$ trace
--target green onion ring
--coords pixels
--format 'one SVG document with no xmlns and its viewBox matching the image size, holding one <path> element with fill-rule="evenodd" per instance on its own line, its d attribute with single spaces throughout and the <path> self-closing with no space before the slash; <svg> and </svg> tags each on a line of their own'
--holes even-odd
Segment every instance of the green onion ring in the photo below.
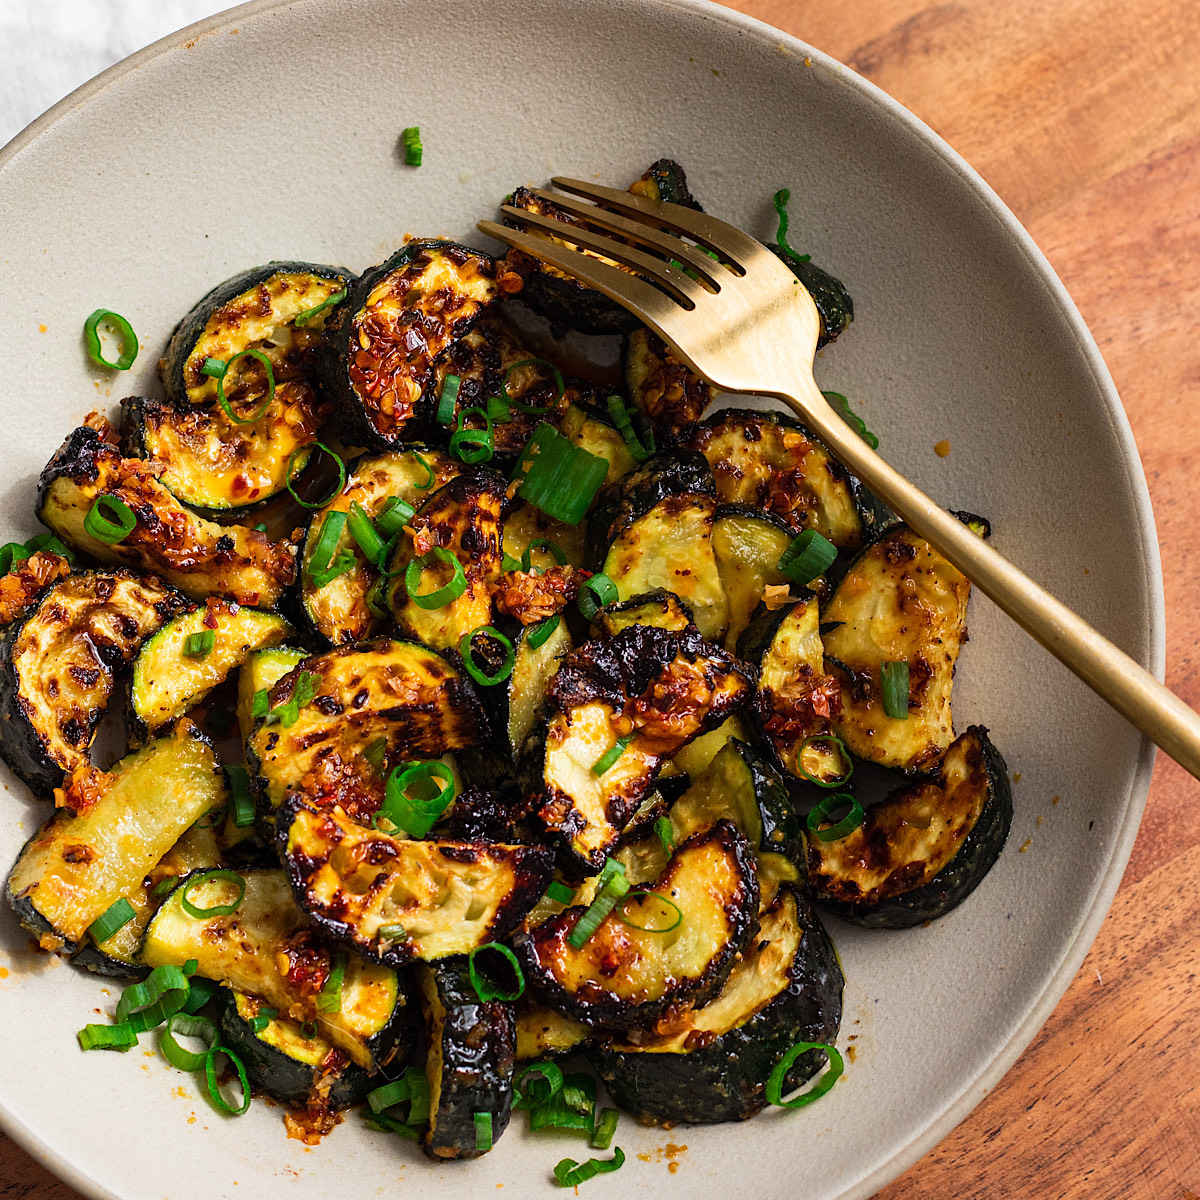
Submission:
<svg viewBox="0 0 1200 1200">
<path fill-rule="evenodd" d="M 893 719 L 902 720 L 907 719 L 909 710 L 910 674 L 908 661 L 886 661 L 881 664 L 880 675 L 883 708 L 886 715 Z"/>
<path fill-rule="evenodd" d="M 608 1161 L 591 1158 L 580 1164 L 569 1158 L 564 1158 L 554 1167 L 554 1175 L 560 1185 L 566 1187 L 575 1187 L 599 1174 L 617 1171 L 625 1163 L 625 1155 L 620 1147 L 614 1149 L 614 1157 Z"/>
<path fill-rule="evenodd" d="M 483 1153 L 491 1150 L 493 1145 L 493 1137 L 492 1114 L 488 1112 L 475 1112 L 473 1116 L 475 1131 L 475 1148 L 477 1152 Z"/>
<path fill-rule="evenodd" d="M 525 992 L 525 980 L 516 956 L 508 947 L 496 942 L 489 942 L 471 950 L 468 955 L 468 967 L 470 982 L 480 1001 L 485 1002 L 496 1000 L 505 1002 L 514 1001 Z M 503 957 L 512 968 L 517 981 L 516 990 L 506 991 L 496 988 L 476 969 L 475 956 L 485 950 L 491 950 Z"/>
<path fill-rule="evenodd" d="M 596 1123 L 595 1129 L 589 1143 L 592 1148 L 604 1150 L 609 1149 L 616 1131 L 619 1119 L 619 1111 L 614 1108 L 603 1108 Z"/>
<path fill-rule="evenodd" d="M 331 562 L 347 520 L 347 513 L 343 511 L 330 511 L 325 517 L 308 558 L 306 573 L 310 575 L 317 575 L 327 570 Z"/>
<path fill-rule="evenodd" d="M 491 460 L 494 453 L 494 439 L 491 419 L 483 408 L 473 407 L 465 409 L 459 414 L 455 430 L 449 440 L 449 450 L 465 464 L 474 465 Z M 485 429 L 466 428 L 464 423 L 472 414 L 477 414 L 485 420 Z"/>
<path fill-rule="evenodd" d="M 616 585 L 608 576 L 601 572 L 593 575 L 580 586 L 577 599 L 577 605 L 582 615 L 589 621 L 593 619 L 600 608 L 617 600 L 619 595 Z"/>
<path fill-rule="evenodd" d="M 77 1035 L 81 1049 L 85 1051 L 96 1049 L 118 1050 L 123 1052 L 138 1044 L 138 1034 L 126 1024 L 104 1025 L 93 1023 L 85 1026 Z"/>
<path fill-rule="evenodd" d="M 377 829 L 380 820 L 387 820 L 394 826 L 404 830 L 413 838 L 423 838 L 457 796 L 457 784 L 452 770 L 446 763 L 435 761 L 402 763 L 391 771 L 386 782 L 384 802 L 372 820 Z M 449 786 L 439 788 L 438 794 L 427 801 L 408 796 L 408 789 L 419 781 L 438 779 Z"/>
<path fill-rule="evenodd" d="M 809 813 L 806 819 L 806 826 L 809 832 L 820 841 L 829 842 L 842 839 L 859 827 L 865 819 L 865 811 L 854 797 L 848 793 L 836 793 L 822 798 Z M 832 810 L 842 804 L 849 804 L 850 808 L 847 815 L 827 829 L 820 828 L 823 822 L 829 820 Z"/>
<path fill-rule="evenodd" d="M 837 558 L 837 548 L 814 529 L 803 531 L 793 539 L 778 560 L 777 570 L 794 583 L 806 585 L 827 571 Z"/>
<path fill-rule="evenodd" d="M 386 550 L 387 546 L 364 509 L 357 501 L 352 500 L 347 517 L 347 522 L 351 535 L 369 562 L 378 564 Z"/>
<path fill-rule="evenodd" d="M 540 538 L 530 542 L 523 553 L 520 562 L 522 571 L 527 573 L 533 570 L 531 555 L 533 550 L 537 548 L 543 548 L 552 555 L 558 566 L 568 566 L 568 559 L 557 543 L 550 539 Z"/>
<path fill-rule="evenodd" d="M 467 587 L 467 580 L 462 564 L 452 552 L 442 547 L 434 547 L 423 555 L 410 561 L 405 569 L 404 580 L 409 599 L 420 608 L 429 610 L 441 607 L 462 595 Z M 446 584 L 428 593 L 418 593 L 418 588 L 425 570 L 430 565 L 433 558 L 453 566 L 453 577 Z"/>
<path fill-rule="evenodd" d="M 106 941 L 137 916 L 127 898 L 121 896 L 103 913 L 92 922 L 88 930 L 94 941 L 98 943 Z"/>
<path fill-rule="evenodd" d="M 513 1109 L 529 1109 L 544 1103 L 561 1091 L 564 1081 L 563 1072 L 557 1064 L 548 1060 L 530 1063 L 519 1070 L 513 1078 L 514 1099 Z M 522 1088 L 523 1080 L 530 1074 L 535 1075 L 526 1088 Z"/>
<path fill-rule="evenodd" d="M 225 769 L 232 797 L 232 809 L 233 823 L 236 828 L 247 828 L 254 824 L 256 812 L 254 800 L 250 793 L 248 772 L 243 764 L 227 764 Z"/>
<path fill-rule="evenodd" d="M 190 1072 L 204 1068 L 208 1053 L 218 1043 L 219 1033 L 214 1023 L 206 1018 L 180 1011 L 173 1014 L 168 1020 L 160 1035 L 160 1047 L 167 1060 L 178 1069 Z M 206 1043 L 205 1050 L 201 1052 L 189 1051 L 178 1043 L 177 1036 L 202 1038 Z"/>
<path fill-rule="evenodd" d="M 122 371 L 130 369 L 138 355 L 138 345 L 136 336 L 129 322 L 122 316 L 110 310 L 97 309 L 86 319 L 84 329 L 88 356 L 99 366 Z M 98 327 L 102 322 L 111 325 L 118 333 L 121 343 L 121 352 L 116 361 L 111 362 L 104 358 L 98 331 Z"/>
<path fill-rule="evenodd" d="M 830 789 L 841 787 L 850 779 L 854 772 L 854 764 L 845 745 L 837 734 L 832 732 L 812 735 L 802 741 L 796 752 L 796 769 L 798 774 L 807 781 L 821 788 Z M 834 742 L 846 767 L 844 774 L 831 781 L 824 780 L 810 773 L 803 765 L 803 750 L 810 745 L 830 741 Z"/>
<path fill-rule="evenodd" d="M 463 636 L 459 644 L 459 651 L 466 669 L 472 678 L 483 686 L 493 686 L 508 678 L 514 669 L 516 657 L 516 653 L 512 640 L 490 625 L 481 625 Z M 480 633 L 498 642 L 504 647 L 505 655 L 501 665 L 493 675 L 486 675 L 473 660 L 473 641 Z"/>
<path fill-rule="evenodd" d="M 205 1054 L 204 1065 L 207 1088 L 210 1099 L 219 1110 L 229 1115 L 240 1116 L 246 1112 L 251 1102 L 251 1095 L 245 1069 L 239 1057 L 226 1047 L 215 1045 Z M 240 1106 L 236 1108 L 228 1104 L 220 1093 L 215 1063 L 218 1054 L 224 1054 L 233 1065 L 236 1070 L 242 1093 L 242 1100 Z"/>
<path fill-rule="evenodd" d="M 116 1013 L 117 1023 L 127 1025 L 137 1034 L 157 1026 L 184 1006 L 188 997 L 190 985 L 185 971 L 176 966 L 163 965 L 155 968 L 145 980 L 128 986 L 119 998 Z"/>
<path fill-rule="evenodd" d="M 826 1044 L 806 1042 L 800 1042 L 790 1047 L 770 1073 L 765 1088 L 765 1096 L 769 1103 L 780 1107 L 797 1108 L 810 1104 L 827 1093 L 844 1071 L 844 1061 L 836 1047 Z M 808 1091 L 785 1101 L 781 1096 L 786 1074 L 799 1055 L 810 1050 L 821 1050 L 827 1055 L 828 1069 L 815 1086 Z"/>
<path fill-rule="evenodd" d="M 616 917 L 629 927 L 642 931 L 652 933 L 664 933 L 672 931 L 680 926 L 683 916 L 682 909 L 673 901 L 658 893 L 641 889 L 628 892 L 616 909 Z M 631 900 L 652 897 L 675 911 L 676 916 L 672 924 L 659 928 L 638 924 L 630 920 L 625 911 L 625 906 Z"/>
<path fill-rule="evenodd" d="M 123 541 L 136 527 L 137 519 L 131 508 L 120 498 L 109 493 L 103 493 L 94 500 L 83 521 L 84 531 L 97 540 L 109 545 L 114 545 Z M 103 510 L 106 506 L 111 513 L 112 518 L 105 515 Z"/>
<path fill-rule="evenodd" d="M 455 411 L 457 404 L 457 399 L 461 383 L 461 376 L 450 374 L 444 377 L 443 383 L 435 415 L 435 420 L 438 424 L 446 426 L 455 424 Z"/>
<path fill-rule="evenodd" d="M 346 298 L 347 289 L 343 287 L 340 291 L 335 291 L 321 303 L 296 315 L 293 319 L 293 324 L 298 327 L 303 327 L 307 325 L 315 318 L 323 312 L 339 304 Z"/>
<path fill-rule="evenodd" d="M 346 466 L 341 457 L 320 441 L 317 441 L 308 446 L 297 447 L 290 455 L 285 469 L 285 475 L 287 479 L 287 489 L 298 504 L 307 509 L 315 509 L 322 508 L 329 504 L 342 489 L 346 479 Z M 293 477 L 293 466 L 296 456 L 304 451 L 315 449 L 323 451 L 337 463 L 338 479 L 328 496 L 319 501 L 311 502 L 304 500 L 297 494 L 292 485 Z"/>
<path fill-rule="evenodd" d="M 503 400 L 518 412 L 533 415 L 538 415 L 551 411 L 565 394 L 565 383 L 563 375 L 555 365 L 544 359 L 534 357 L 513 363 L 505 372 L 501 381 L 501 393 Z M 523 404 L 515 400 L 508 391 L 508 382 L 514 372 L 525 366 L 538 365 L 547 367 L 553 374 L 557 391 L 554 404 L 543 406 L 532 406 Z"/>
<path fill-rule="evenodd" d="M 549 638 L 559 626 L 561 619 L 561 615 L 555 614 L 531 628 L 526 636 L 530 647 L 534 649 L 540 648 Z"/>
<path fill-rule="evenodd" d="M 235 872 L 223 869 L 203 871 L 189 879 L 182 889 L 180 903 L 187 915 L 202 920 L 215 916 L 229 915 L 236 911 L 244 895 L 246 887 L 246 880 Z M 189 897 L 193 889 L 198 885 L 213 879 L 233 883 L 237 889 L 236 899 L 231 903 L 215 905 L 209 908 L 200 908 L 192 904 Z"/>
</svg>

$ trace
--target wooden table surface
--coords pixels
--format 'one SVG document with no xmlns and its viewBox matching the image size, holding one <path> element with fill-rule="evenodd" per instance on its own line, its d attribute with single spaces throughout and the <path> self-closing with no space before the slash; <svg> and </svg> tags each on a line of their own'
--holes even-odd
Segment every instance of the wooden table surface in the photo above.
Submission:
<svg viewBox="0 0 1200 1200">
<path fill-rule="evenodd" d="M 1124 402 L 1148 477 L 1163 555 L 1167 617 L 1167 685 L 1200 708 L 1200 582 L 1191 574 L 1200 558 L 1200 526 L 1190 488 L 1200 485 L 1200 422 L 1186 416 L 1200 400 L 1200 72 L 1194 52 L 1200 40 L 1200 12 L 1194 0 L 856 0 L 848 4 L 794 0 L 741 0 L 735 7 L 816 45 L 878 84 L 946 138 L 992 185 L 1048 255 L 1095 336 Z M 982 1104 L 936 1148 L 878 1195 L 889 1200 L 1200 1200 L 1200 944 L 1195 898 L 1200 891 L 1200 785 L 1160 755 L 1143 824 L 1114 907 L 1075 982 L 1032 1045 Z M 0 1196 L 71 1200 L 77 1195 L 0 1135 Z"/>
</svg>

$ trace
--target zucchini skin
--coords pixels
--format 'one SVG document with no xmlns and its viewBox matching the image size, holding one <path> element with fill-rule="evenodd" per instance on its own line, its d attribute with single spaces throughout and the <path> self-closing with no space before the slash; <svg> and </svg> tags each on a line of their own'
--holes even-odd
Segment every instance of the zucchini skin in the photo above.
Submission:
<svg viewBox="0 0 1200 1200">
<path fill-rule="evenodd" d="M 677 1122 L 708 1124 L 747 1119 L 766 1107 L 765 1084 L 771 1070 L 791 1045 L 802 1041 L 833 1044 L 841 1021 L 843 978 L 832 942 L 809 904 L 797 889 L 786 887 L 796 905 L 803 938 L 790 968 L 788 987 L 748 1021 L 686 1053 L 618 1051 L 601 1042 L 589 1043 L 584 1051 L 617 1105 L 643 1123 L 670 1125 Z M 785 1095 L 819 1071 L 823 1056 L 816 1050 L 800 1055 L 785 1079 Z"/>
<path fill-rule="evenodd" d="M 820 318 L 820 330 L 817 344 L 820 348 L 837 339 L 854 319 L 853 300 L 846 286 L 838 279 L 812 261 L 802 262 L 788 255 L 777 244 L 771 244 L 767 247 L 780 258 L 800 281 L 813 299 Z"/>
<path fill-rule="evenodd" d="M 459 956 L 434 963 L 421 963 L 415 970 L 429 1047 L 425 1070 L 432 1089 L 430 1123 L 420 1143 L 427 1156 L 436 1160 L 479 1158 L 484 1152 L 476 1149 L 475 1113 L 490 1113 L 494 1146 L 507 1127 L 511 1115 L 516 1039 L 516 1020 L 513 1005 L 498 1000 L 481 1001 L 471 984 L 466 956 Z"/>
</svg>

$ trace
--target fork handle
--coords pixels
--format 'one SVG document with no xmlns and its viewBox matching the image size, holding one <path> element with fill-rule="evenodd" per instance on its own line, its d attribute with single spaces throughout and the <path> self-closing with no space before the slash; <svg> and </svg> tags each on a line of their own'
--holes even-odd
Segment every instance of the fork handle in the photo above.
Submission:
<svg viewBox="0 0 1200 1200">
<path fill-rule="evenodd" d="M 780 395 L 830 450 L 856 476 L 916 532 L 938 550 L 975 585 L 1101 697 L 1196 778 L 1200 778 L 1200 716 L 1135 661 L 932 500 L 883 460 L 835 413 L 810 377 L 794 382 L 794 396 Z"/>
</svg>

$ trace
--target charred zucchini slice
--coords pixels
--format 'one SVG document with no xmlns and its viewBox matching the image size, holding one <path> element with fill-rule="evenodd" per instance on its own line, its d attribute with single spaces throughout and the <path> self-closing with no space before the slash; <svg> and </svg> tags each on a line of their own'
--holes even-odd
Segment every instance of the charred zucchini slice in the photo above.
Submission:
<svg viewBox="0 0 1200 1200">
<path fill-rule="evenodd" d="M 1011 793 L 1006 765 L 982 726 L 972 726 L 947 749 L 931 777 L 907 784 L 868 809 L 863 824 L 842 839 L 823 842 L 808 833 L 809 878 L 815 898 L 839 916 L 871 928 L 906 928 L 938 918 L 962 902 L 979 884 L 1000 855 L 1012 821 Z"/>
<path fill-rule="evenodd" d="M 247 765 L 260 775 L 268 805 L 277 809 L 288 789 L 324 763 L 359 759 L 367 745 L 383 737 L 388 755 L 401 752 L 411 758 L 434 758 L 453 750 L 485 742 L 488 732 L 486 718 L 475 691 L 445 657 L 420 644 L 380 638 L 313 656 L 278 681 L 269 692 L 269 704 L 274 710 L 287 705 L 306 674 L 313 689 L 313 700 L 299 709 L 296 721 L 289 726 L 261 717 L 247 744 Z"/>
<path fill-rule="evenodd" d="M 158 740 L 120 761 L 108 774 L 87 766 L 74 776 L 63 794 L 64 804 L 25 846 L 7 881 L 7 897 L 24 927 L 41 940 L 43 948 L 75 953 L 93 922 L 121 897 L 131 897 L 184 833 L 200 816 L 226 802 L 224 780 L 211 748 L 191 722 L 182 722 L 171 735 Z"/>
<path fill-rule="evenodd" d="M 8 764 L 36 793 L 46 795 L 62 782 L 64 772 L 86 764 L 98 722 L 105 711 L 114 687 L 114 672 L 132 659 L 145 639 L 186 606 L 183 598 L 159 581 L 124 571 L 79 573 L 53 583 L 23 620 L 8 625 L 0 639 L 0 753 Z"/>
<path fill-rule="evenodd" d="M 526 501 L 521 501 L 510 511 L 505 513 L 502 534 L 503 553 L 519 561 L 529 548 L 531 566 L 545 570 L 557 565 L 557 560 L 551 551 L 541 545 L 534 546 L 533 542 L 552 541 L 560 550 L 568 563 L 575 566 L 583 566 L 585 561 L 584 526 L 569 526 L 548 516 Z"/>
<path fill-rule="evenodd" d="M 500 516 L 506 488 L 504 477 L 495 472 L 478 469 L 458 476 L 429 497 L 402 532 L 388 568 L 395 575 L 388 595 L 399 632 L 437 649 L 457 649 L 465 634 L 492 623 L 492 587 L 501 574 Z M 458 574 L 453 564 L 432 557 L 419 576 L 416 601 L 407 588 L 407 568 L 414 558 L 421 557 L 437 547 L 455 556 L 465 578 L 465 587 L 456 597 L 434 608 L 421 606 L 418 598 L 450 583 Z"/>
<path fill-rule="evenodd" d="M 288 646 L 277 646 L 256 651 L 248 656 L 239 670 L 237 708 L 238 728 L 244 744 L 249 740 L 257 720 L 253 715 L 254 697 L 259 691 L 268 690 L 309 655 L 306 650 Z"/>
<path fill-rule="evenodd" d="M 68 438 L 41 475 L 38 517 L 67 544 L 106 564 L 134 566 L 152 571 L 196 601 L 212 595 L 226 596 L 240 604 L 272 608 L 295 576 L 296 547 L 286 539 L 273 544 L 263 532 L 239 525 L 220 526 L 187 511 L 155 477 L 147 463 L 122 457 L 89 426 L 80 426 Z M 86 531 L 84 521 L 97 498 L 104 494 L 115 496 L 130 508 L 138 523 L 118 545 L 99 541 Z"/>
<path fill-rule="evenodd" d="M 442 451 L 416 443 L 393 452 L 359 458 L 348 469 L 346 483 L 336 497 L 311 519 L 301 553 L 300 598 L 303 616 L 315 633 L 334 646 L 356 642 L 383 631 L 385 621 L 370 610 L 368 592 L 379 575 L 375 565 L 369 563 L 347 525 L 343 525 L 330 553 L 329 564 L 348 553 L 355 561 L 352 569 L 318 586 L 313 570 L 313 554 L 330 513 L 347 513 L 356 502 L 373 521 L 393 497 L 419 508 L 435 491 L 459 474 L 461 468 Z"/>
<path fill-rule="evenodd" d="M 855 318 L 852 297 L 843 283 L 812 261 L 798 261 L 796 257 L 785 253 L 778 245 L 770 245 L 770 249 L 784 262 L 805 287 L 814 301 L 820 320 L 818 343 L 819 348 L 835 340 Z"/>
<path fill-rule="evenodd" d="M 707 1004 L 667 1015 L 657 1026 L 588 1047 L 586 1053 L 617 1104 L 643 1122 L 669 1125 L 678 1122 L 705 1124 L 747 1119 L 766 1106 L 765 1081 L 783 1054 L 796 1042 L 834 1043 L 841 1021 L 843 980 L 832 943 L 810 905 L 796 888 L 785 888 L 762 917 L 751 948 L 735 966 L 719 995 Z M 785 1081 L 785 1094 L 798 1087 L 818 1071 L 823 1060 L 819 1052 L 808 1052 L 796 1060 Z"/>
<path fill-rule="evenodd" d="M 392 449 L 405 439 L 408 426 L 419 417 L 420 400 L 434 381 L 434 362 L 452 342 L 464 335 L 476 318 L 508 290 L 519 289 L 521 282 L 482 253 L 446 240 L 413 240 L 380 265 L 370 268 L 351 286 L 346 300 L 327 317 L 322 373 L 328 395 L 340 409 L 347 428 L 368 445 Z"/>
<path fill-rule="evenodd" d="M 533 999 L 528 992 L 516 1006 L 516 1062 L 522 1062 L 563 1057 L 578 1050 L 591 1034 L 590 1027 L 563 1015 Z"/>
<path fill-rule="evenodd" d="M 540 765 L 540 795 L 535 802 L 537 819 L 561 847 L 575 872 L 600 870 L 605 857 L 652 788 L 664 760 L 697 735 L 720 724 L 749 698 L 752 686 L 743 666 L 692 631 L 674 632 L 638 624 L 608 639 L 589 642 L 569 655 L 547 690 L 548 716 L 528 746 L 529 759 Z M 617 757 L 598 772 L 595 768 L 616 749 Z"/>
<path fill-rule="evenodd" d="M 773 513 L 739 504 L 719 505 L 714 515 L 712 542 L 718 572 L 729 605 L 729 626 L 725 643 L 728 649 L 733 650 L 761 600 L 766 587 L 788 584 L 789 580 L 778 568 L 778 563 L 795 536 L 787 522 Z"/>
<path fill-rule="evenodd" d="M 593 637 L 613 637 L 623 629 L 636 625 L 646 625 L 678 632 L 696 628 L 690 610 L 676 594 L 661 588 L 652 592 L 607 605 L 599 611 L 593 621 L 591 632 Z"/>
<path fill-rule="evenodd" d="M 776 411 L 722 409 L 707 419 L 692 434 L 689 445 L 704 455 L 714 474 L 717 498 L 723 503 L 745 504 L 780 515 L 797 533 L 811 527 L 839 548 L 857 548 L 863 544 L 865 533 L 875 524 L 873 504 L 856 479 L 847 473 L 797 420 Z"/>
<path fill-rule="evenodd" d="M 593 405 L 574 403 L 563 414 L 559 428 L 561 434 L 583 449 L 608 463 L 604 486 L 611 485 L 635 469 L 637 463 L 622 435 L 606 412 Z"/>
<path fill-rule="evenodd" d="M 546 695 L 551 682 L 572 648 L 572 641 L 565 621 L 561 620 L 539 647 L 531 644 L 531 627 L 523 627 L 514 641 L 515 661 L 512 673 L 501 688 L 490 689 L 491 692 L 503 691 L 503 699 L 495 726 L 504 730 L 508 755 L 514 764 L 519 760 L 522 750 L 546 704 Z"/>
<path fill-rule="evenodd" d="M 747 744 L 752 739 L 744 717 L 735 715 L 729 718 L 717 728 L 699 736 L 673 755 L 668 766 L 677 772 L 695 779 L 706 769 L 723 746 L 731 739 L 735 738 Z M 668 768 L 664 768 L 664 778 Z"/>
<path fill-rule="evenodd" d="M 834 727 L 852 753 L 863 759 L 906 771 L 920 771 L 933 766 L 953 739 L 951 697 L 954 666 L 966 635 L 966 611 L 970 590 L 969 581 L 939 553 L 902 523 L 890 528 L 858 557 L 837 587 L 822 615 L 824 651 L 828 666 L 840 683 L 840 712 Z M 880 675 L 883 662 L 907 662 L 909 679 L 908 713 L 904 719 L 889 717 L 883 709 Z"/>
<path fill-rule="evenodd" d="M 704 211 L 690 191 L 683 168 L 673 160 L 665 158 L 656 161 L 627 189 L 630 193 L 665 202 L 678 204 L 699 211 Z"/>
<path fill-rule="evenodd" d="M 662 434 L 686 435 L 718 396 L 719 390 L 696 375 L 674 357 L 661 339 L 647 329 L 635 329 L 627 338 L 624 350 L 624 377 L 628 394 L 656 431 Z"/>
<path fill-rule="evenodd" d="M 499 1001 L 481 1001 L 472 986 L 466 958 L 454 958 L 416 966 L 416 982 L 425 1024 L 428 1049 L 425 1070 L 430 1088 L 430 1121 L 420 1143 L 427 1156 L 436 1160 L 479 1158 L 484 1152 L 477 1147 L 476 1113 L 490 1116 L 493 1145 L 506 1129 L 511 1113 L 516 1034 L 513 1006 Z"/>
<path fill-rule="evenodd" d="M 572 948 L 567 939 L 585 909 L 575 906 L 517 936 L 518 952 L 528 978 L 553 1008 L 588 1025 L 622 1029 L 644 1024 L 669 1007 L 685 1001 L 701 1004 L 719 991 L 758 925 L 759 888 L 751 849 L 733 823 L 723 820 L 680 844 L 650 892 L 669 898 L 680 911 L 680 922 L 668 931 L 641 929 L 622 920 L 618 910 L 608 916 L 581 949 Z M 638 924 L 663 922 L 662 906 L 649 901 Z"/>
<path fill-rule="evenodd" d="M 144 643 L 134 662 L 127 710 L 133 736 L 139 741 L 153 735 L 189 710 L 243 663 L 251 652 L 283 643 L 293 630 L 286 620 L 278 615 L 213 599 L 205 606 L 174 618 Z M 211 648 L 196 647 L 196 639 L 212 634 Z"/>
<path fill-rule="evenodd" d="M 352 823 L 337 808 L 320 814 L 293 798 L 280 816 L 280 851 L 299 904 L 319 926 L 372 961 L 399 966 L 415 958 L 431 960 L 467 952 L 509 933 L 544 892 L 552 873 L 552 855 L 547 847 L 479 842 L 422 841 L 395 837 Z"/>
<path fill-rule="evenodd" d="M 233 914 L 197 918 L 188 914 L 181 904 L 185 889 L 191 904 L 198 910 L 229 904 L 236 894 L 228 881 L 189 878 L 172 892 L 147 926 L 139 956 L 145 966 L 177 965 L 197 959 L 197 974 L 261 998 L 270 1007 L 298 1022 L 315 1024 L 320 1032 L 352 1061 L 372 1072 L 394 1060 L 408 1025 L 404 995 L 395 971 L 348 955 L 340 995 L 340 1008 L 330 1012 L 317 1006 L 316 998 L 333 966 L 334 955 L 314 937 L 307 920 L 295 904 L 283 870 L 252 870 L 242 873 L 246 891 Z"/>
</svg>

